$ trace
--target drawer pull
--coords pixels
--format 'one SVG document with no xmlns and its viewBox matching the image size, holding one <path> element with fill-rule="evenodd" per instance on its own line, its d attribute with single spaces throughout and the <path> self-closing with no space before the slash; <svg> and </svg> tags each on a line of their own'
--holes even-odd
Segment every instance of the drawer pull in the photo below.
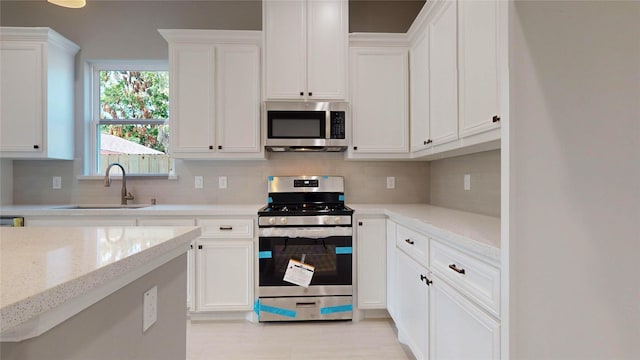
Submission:
<svg viewBox="0 0 640 360">
<path fill-rule="evenodd" d="M 465 269 L 461 269 L 456 266 L 456 264 L 451 264 L 450 263 L 449 268 L 456 272 L 460 274 L 465 274 Z"/>
<path fill-rule="evenodd" d="M 420 279 L 421 281 L 425 281 L 427 286 L 431 286 L 429 285 L 434 281 L 429 280 L 426 275 L 420 274 Z"/>
<path fill-rule="evenodd" d="M 411 245 L 414 245 L 415 243 L 413 240 L 409 239 L 405 239 L 405 242 Z"/>
<path fill-rule="evenodd" d="M 231 226 L 221 226 L 220 225 L 219 230 L 224 231 L 229 231 L 233 230 L 233 227 Z"/>
<path fill-rule="evenodd" d="M 316 305 L 316 303 L 314 302 L 296 302 L 296 307 L 315 307 Z"/>
</svg>

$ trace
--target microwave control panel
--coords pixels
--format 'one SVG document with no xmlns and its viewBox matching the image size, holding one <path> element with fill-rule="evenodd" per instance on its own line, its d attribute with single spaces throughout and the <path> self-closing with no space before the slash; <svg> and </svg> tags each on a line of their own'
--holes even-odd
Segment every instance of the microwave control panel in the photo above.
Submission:
<svg viewBox="0 0 640 360">
<path fill-rule="evenodd" d="M 331 128 L 330 139 L 345 139 L 345 111 L 331 111 L 330 114 Z"/>
</svg>

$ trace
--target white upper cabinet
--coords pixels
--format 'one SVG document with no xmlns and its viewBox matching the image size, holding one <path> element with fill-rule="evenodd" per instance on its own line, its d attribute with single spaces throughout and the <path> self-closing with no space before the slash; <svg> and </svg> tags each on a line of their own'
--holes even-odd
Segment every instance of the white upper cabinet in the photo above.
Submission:
<svg viewBox="0 0 640 360">
<path fill-rule="evenodd" d="M 63 159 L 70 160 L 74 158 L 74 56 L 80 50 L 78 46 L 49 28 L 17 28 L 1 27 L 0 32 L 0 91 L 2 95 L 2 104 L 0 108 L 0 157 L 22 159 Z"/>
<path fill-rule="evenodd" d="M 503 73 L 500 69 L 504 66 L 501 62 L 501 52 L 499 34 L 507 29 L 501 29 L 500 16 L 500 1 L 458 1 L 459 33 L 458 47 L 459 55 L 459 81 L 460 85 L 459 100 L 459 110 L 460 136 L 463 137 L 479 133 L 499 127 L 501 100 L 500 96 Z"/>
<path fill-rule="evenodd" d="M 265 46 L 265 99 L 289 99 L 312 100 L 334 99 L 341 100 L 346 99 L 346 79 L 348 39 L 348 0 L 275 0 L 263 2 L 263 15 Z"/>
<path fill-rule="evenodd" d="M 381 47 L 352 47 L 351 52 L 350 76 L 352 115 L 352 145 L 348 150 L 348 156 L 353 158 L 361 157 L 383 157 L 387 155 L 402 157 L 407 155 L 409 146 L 408 141 L 408 93 L 409 87 L 408 80 L 408 48 L 403 46 L 397 47 Z"/>
<path fill-rule="evenodd" d="M 160 30 L 169 43 L 170 83 L 171 100 L 170 105 L 170 152 L 173 158 L 239 159 L 246 158 L 254 159 L 265 157 L 260 143 L 260 32 L 247 31 L 185 30 Z"/>
<path fill-rule="evenodd" d="M 412 152 L 424 149 L 431 145 L 429 122 L 430 84 L 429 77 L 429 33 L 427 27 L 424 32 L 420 33 L 410 49 L 410 113 L 411 135 L 411 150 Z"/>
<path fill-rule="evenodd" d="M 429 65 L 430 101 L 429 105 L 430 131 L 431 140 L 434 146 L 458 139 L 458 98 L 457 75 L 457 13 L 455 1 L 443 1 L 429 22 Z"/>
</svg>

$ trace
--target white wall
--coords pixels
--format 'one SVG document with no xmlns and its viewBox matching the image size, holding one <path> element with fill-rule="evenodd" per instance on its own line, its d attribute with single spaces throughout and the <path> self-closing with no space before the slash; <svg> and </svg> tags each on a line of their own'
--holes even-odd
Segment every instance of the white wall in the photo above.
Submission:
<svg viewBox="0 0 640 360">
<path fill-rule="evenodd" d="M 640 251 L 640 14 L 640 1 L 516 1 L 510 7 L 510 168 L 510 233 L 511 359 L 640 359 L 640 280 L 638 266 Z"/>
</svg>

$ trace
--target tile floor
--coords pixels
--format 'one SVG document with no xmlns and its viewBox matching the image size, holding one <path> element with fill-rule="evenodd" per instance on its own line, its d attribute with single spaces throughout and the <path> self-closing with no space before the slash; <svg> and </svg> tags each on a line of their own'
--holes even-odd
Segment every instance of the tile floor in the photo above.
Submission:
<svg viewBox="0 0 640 360">
<path fill-rule="evenodd" d="M 187 322 L 187 360 L 234 359 L 302 359 L 306 360 L 321 359 L 366 359 L 395 360 L 414 359 L 409 351 L 398 342 L 395 328 L 390 319 L 376 319 L 357 322 L 346 321 L 290 323 L 265 323 L 259 324 L 243 321 Z"/>
</svg>

